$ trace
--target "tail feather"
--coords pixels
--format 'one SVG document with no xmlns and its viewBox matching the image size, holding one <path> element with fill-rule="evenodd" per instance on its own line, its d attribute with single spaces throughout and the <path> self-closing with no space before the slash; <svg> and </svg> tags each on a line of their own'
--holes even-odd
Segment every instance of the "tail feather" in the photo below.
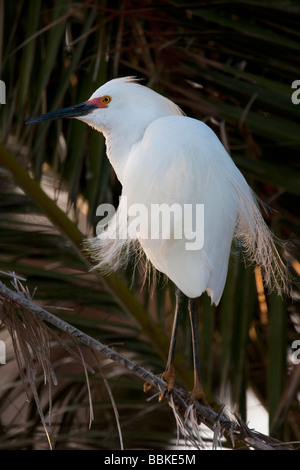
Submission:
<svg viewBox="0 0 300 470">
<path fill-rule="evenodd" d="M 265 222 L 260 211 L 258 198 L 247 184 L 247 190 L 242 192 L 244 198 L 240 198 L 240 210 L 238 216 L 234 234 L 234 240 L 242 249 L 245 254 L 246 259 L 252 264 L 260 267 L 262 272 L 265 287 L 271 292 L 275 290 L 280 296 L 284 294 L 290 294 L 291 286 L 291 281 L 289 272 L 287 267 L 282 260 L 277 249 L 276 245 L 283 246 L 283 242 L 275 237 Z"/>
<path fill-rule="evenodd" d="M 246 261 L 261 268 L 264 284 L 268 291 L 276 291 L 281 296 L 285 294 L 291 295 L 291 277 L 288 269 L 279 255 L 276 245 L 283 246 L 283 242 L 276 238 L 267 225 L 261 213 L 259 205 L 260 201 L 256 195 L 251 189 L 239 171 L 232 185 L 236 197 L 237 219 L 233 239 L 234 245 L 244 253 Z M 139 241 L 120 235 L 120 226 L 115 222 L 120 218 L 119 211 L 124 210 L 120 206 L 117 212 L 108 224 L 108 229 L 94 238 L 86 240 L 85 247 L 96 264 L 94 269 L 98 269 L 104 274 L 114 271 L 127 264 L 129 259 L 135 258 L 136 265 L 141 258 L 146 259 Z M 145 274 L 149 273 L 149 262 L 145 262 Z"/>
</svg>

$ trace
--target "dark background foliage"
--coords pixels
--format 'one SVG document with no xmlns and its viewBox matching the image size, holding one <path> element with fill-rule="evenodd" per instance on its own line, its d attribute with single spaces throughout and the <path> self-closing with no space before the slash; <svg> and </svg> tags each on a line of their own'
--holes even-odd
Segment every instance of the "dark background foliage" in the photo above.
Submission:
<svg viewBox="0 0 300 470">
<path fill-rule="evenodd" d="M 144 83 L 179 104 L 188 115 L 203 120 L 214 129 L 257 194 L 273 209 L 265 217 L 276 235 L 289 242 L 283 253 L 295 276 L 300 273 L 297 243 L 299 236 L 299 191 L 300 106 L 292 103 L 292 83 L 300 78 L 299 1 L 266 1 L 119 1 L 111 2 L 92 0 L 76 3 L 61 1 L 0 1 L 0 37 L 1 79 L 6 83 L 6 102 L 0 109 L 0 208 L 0 271 L 14 271 L 23 276 L 36 301 L 58 308 L 55 313 L 83 330 L 109 344 L 159 374 L 164 368 L 167 343 L 170 335 L 174 304 L 174 287 L 161 279 L 153 296 L 146 287 L 141 290 L 141 276 L 137 270 L 131 284 L 131 268 L 107 280 L 89 272 L 86 262 L 74 246 L 76 224 L 85 236 L 91 234 L 97 221 L 95 210 L 103 202 L 119 203 L 120 186 L 106 157 L 103 137 L 80 122 L 68 121 L 25 126 L 25 121 L 38 114 L 86 100 L 101 84 L 114 77 L 132 75 L 143 79 Z M 297 300 L 280 299 L 259 289 L 259 272 L 245 266 L 237 255 L 231 259 L 227 283 L 220 307 L 212 309 L 206 296 L 199 300 L 199 328 L 202 339 L 200 350 L 204 383 L 208 396 L 247 417 L 247 391 L 252 390 L 268 411 L 271 434 L 283 440 L 300 440 L 298 397 L 300 366 L 291 361 L 293 340 L 299 339 L 299 313 Z M 53 360 L 60 384 L 52 389 L 54 417 L 51 433 L 55 448 L 115 448 L 120 444 L 111 400 L 101 373 L 90 378 L 96 420 L 88 431 L 88 404 L 84 374 L 81 368 L 66 357 L 66 352 L 53 345 Z M 155 401 L 147 402 L 141 384 L 123 370 L 104 360 L 101 365 L 115 399 L 126 448 L 167 448 L 176 435 L 174 419 L 168 407 Z M 26 403 L 12 350 L 8 347 L 8 363 L 1 366 L 0 403 L 0 448 L 42 448 L 47 446 L 34 401 Z M 190 332 L 187 317 L 183 323 L 178 346 L 178 384 L 190 389 L 192 373 Z M 29 173 L 74 222 L 70 228 L 64 215 L 58 221 L 56 212 L 25 177 Z M 45 414 L 49 406 L 42 381 L 40 386 Z M 3 329 L 0 336 L 10 343 Z"/>
</svg>

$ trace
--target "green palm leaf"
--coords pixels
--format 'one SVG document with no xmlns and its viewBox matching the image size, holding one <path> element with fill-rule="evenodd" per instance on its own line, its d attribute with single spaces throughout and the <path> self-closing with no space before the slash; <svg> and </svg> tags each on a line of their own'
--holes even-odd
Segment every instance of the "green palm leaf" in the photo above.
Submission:
<svg viewBox="0 0 300 470">
<path fill-rule="evenodd" d="M 25 126 L 25 121 L 41 113 L 83 101 L 101 84 L 115 76 L 135 75 L 146 79 L 145 83 L 179 104 L 189 116 L 205 120 L 217 133 L 261 199 L 272 207 L 267 219 L 279 237 L 289 240 L 283 255 L 299 275 L 299 253 L 291 241 L 299 235 L 299 107 L 291 102 L 292 82 L 300 77 L 299 52 L 299 31 L 300 9 L 297 1 L 201 2 L 167 1 L 158 6 L 150 2 L 147 6 L 121 0 L 113 5 L 101 0 L 89 0 L 75 4 L 61 1 L 0 2 L 0 78 L 6 83 L 6 104 L 0 108 L 0 271 L 14 271 L 26 278 L 28 287 L 42 304 L 70 308 L 56 313 L 96 337 L 113 344 L 156 373 L 163 371 L 174 310 L 173 286 L 160 279 L 152 297 L 147 288 L 141 289 L 142 280 L 139 271 L 132 277 L 132 269 L 105 278 L 90 272 L 90 264 L 81 251 L 82 239 L 93 232 L 96 222 L 96 207 L 103 202 L 118 204 L 120 187 L 106 157 L 103 136 L 73 120 L 35 126 Z M 222 303 L 216 308 L 211 307 L 206 296 L 199 300 L 199 328 L 202 339 L 200 346 L 203 380 L 208 395 L 239 411 L 244 419 L 248 419 L 247 392 L 252 388 L 268 411 L 272 434 L 281 439 L 299 442 L 297 389 L 291 378 L 297 376 L 296 365 L 290 361 L 291 346 L 297 337 L 298 305 L 290 300 L 258 295 L 252 268 L 245 270 L 242 260 L 233 255 Z M 91 381 L 96 420 L 91 431 L 86 430 L 88 401 L 83 370 L 63 368 L 64 353 L 58 346 L 54 353 L 60 387 L 53 392 L 53 407 L 60 411 L 55 426 L 56 448 L 117 448 L 119 437 L 111 401 L 101 374 Z M 101 366 L 111 388 L 119 413 L 125 447 L 167 448 L 176 434 L 176 426 L 163 404 L 147 402 L 139 384 L 123 371 L 104 362 Z M 8 401 L 18 404 L 22 397 L 22 389 L 13 355 L 10 364 L 13 379 L 0 389 L 0 448 L 39 448 L 40 421 L 34 403 L 28 407 L 26 425 L 11 405 L 6 413 Z M 189 324 L 184 318 L 178 342 L 177 367 L 179 385 L 191 388 L 192 368 Z M 44 193 L 51 187 L 51 198 Z M 41 382 L 38 390 L 44 394 Z"/>
</svg>

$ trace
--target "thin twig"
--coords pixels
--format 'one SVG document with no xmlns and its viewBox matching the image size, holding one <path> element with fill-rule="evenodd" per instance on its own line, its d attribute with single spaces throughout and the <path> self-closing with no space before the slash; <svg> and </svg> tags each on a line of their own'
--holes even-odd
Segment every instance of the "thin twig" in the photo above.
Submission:
<svg viewBox="0 0 300 470">
<path fill-rule="evenodd" d="M 124 447 L 122 433 L 120 423 L 118 410 L 113 396 L 112 391 L 106 378 L 103 373 L 101 369 L 100 368 L 100 373 L 101 375 L 107 391 L 112 405 L 116 421 L 118 431 L 120 442 L 120 449 L 124 451 Z"/>
</svg>

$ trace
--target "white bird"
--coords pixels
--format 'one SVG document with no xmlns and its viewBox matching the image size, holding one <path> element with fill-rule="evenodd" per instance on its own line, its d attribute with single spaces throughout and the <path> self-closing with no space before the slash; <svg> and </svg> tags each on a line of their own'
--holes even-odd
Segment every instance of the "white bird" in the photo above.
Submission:
<svg viewBox="0 0 300 470">
<path fill-rule="evenodd" d="M 257 198 L 216 135 L 204 122 L 185 116 L 177 105 L 147 87 L 141 85 L 132 77 L 113 79 L 97 89 L 87 101 L 71 107 L 48 113 L 28 121 L 28 123 L 64 118 L 78 118 L 104 134 L 106 141 L 107 155 L 122 186 L 122 195 L 117 212 L 109 221 L 107 229 L 89 243 L 98 268 L 107 269 L 117 269 L 131 253 L 143 253 L 156 269 L 168 276 L 176 286 L 176 308 L 168 360 L 164 377 L 168 383 L 168 391 L 173 389 L 175 377 L 173 362 L 178 322 L 182 309 L 184 295 L 189 298 L 189 310 L 192 329 L 194 360 L 194 381 L 193 396 L 206 401 L 201 385 L 196 328 L 196 298 L 206 291 L 215 305 L 219 303 L 225 285 L 232 242 L 238 242 L 251 262 L 261 267 L 266 286 L 281 293 L 287 290 L 288 278 L 285 267 L 276 249 L 273 236 L 265 223 L 258 207 Z M 181 238 L 175 236 L 175 230 L 184 224 L 176 213 L 173 227 L 157 227 L 158 222 L 149 219 L 151 207 L 166 204 L 170 207 L 174 204 L 195 206 L 201 204 L 204 209 L 204 217 L 200 226 L 196 224 L 195 231 L 183 232 Z M 149 216 L 140 220 L 135 236 L 128 237 L 125 232 L 134 219 L 128 209 L 137 203 L 149 210 Z M 187 243 L 191 242 L 191 234 L 198 232 L 204 236 L 204 243 L 197 249 L 187 249 Z M 149 225 L 152 221 L 156 230 L 155 237 L 149 236 Z M 166 228 L 170 229 L 167 238 L 162 235 Z"/>
</svg>

